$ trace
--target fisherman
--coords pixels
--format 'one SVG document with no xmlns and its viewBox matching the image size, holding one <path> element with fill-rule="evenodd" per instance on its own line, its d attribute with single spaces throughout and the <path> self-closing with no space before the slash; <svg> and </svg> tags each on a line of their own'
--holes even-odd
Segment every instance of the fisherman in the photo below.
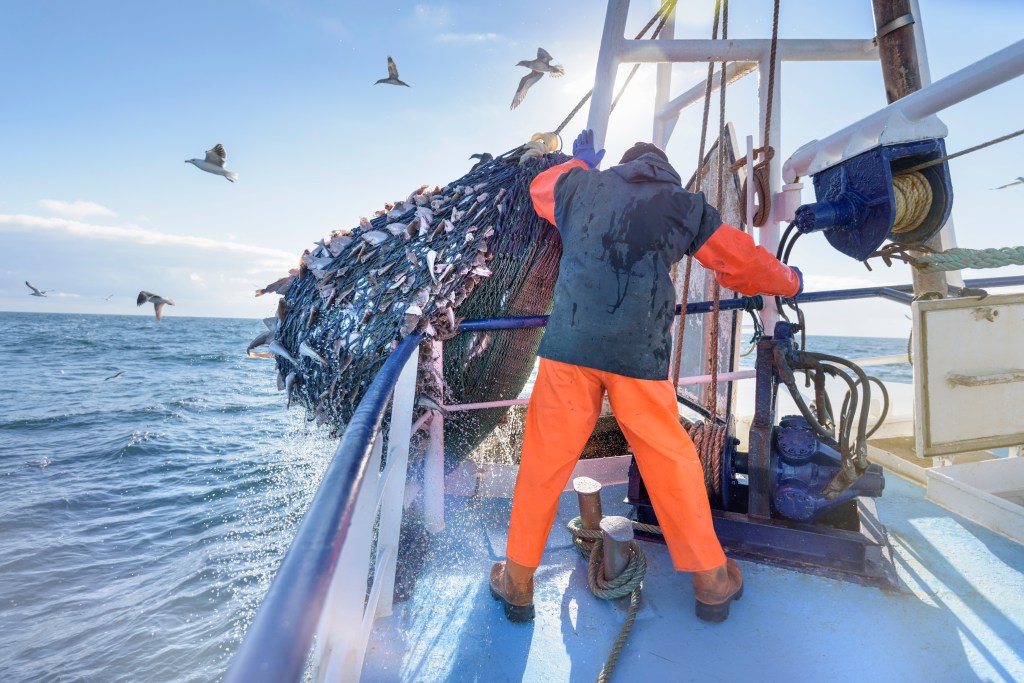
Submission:
<svg viewBox="0 0 1024 683">
<path fill-rule="evenodd" d="M 801 271 L 780 263 L 742 231 L 723 223 L 718 212 L 701 195 L 687 192 L 663 150 L 650 143 L 639 142 L 625 152 L 618 165 L 604 171 L 597 170 L 606 150 L 595 151 L 592 131 L 584 130 L 573 143 L 573 159 L 539 174 L 530 185 L 535 211 L 558 228 L 562 242 L 562 254 L 549 323 L 539 348 L 539 372 L 528 407 L 522 457 L 512 503 L 506 558 L 492 567 L 489 586 L 511 622 L 533 619 L 534 576 L 556 514 L 559 498 L 598 419 L 605 391 L 622 432 L 631 446 L 657 514 L 675 570 L 692 572 L 698 618 L 718 622 L 728 617 L 730 601 L 741 598 L 744 583 L 738 565 L 725 557 L 714 530 L 697 450 L 680 423 L 675 387 L 669 378 L 671 328 L 675 315 L 675 293 L 669 267 L 687 254 L 715 273 L 721 286 L 745 295 L 765 294 L 793 297 L 803 290 Z"/>
</svg>

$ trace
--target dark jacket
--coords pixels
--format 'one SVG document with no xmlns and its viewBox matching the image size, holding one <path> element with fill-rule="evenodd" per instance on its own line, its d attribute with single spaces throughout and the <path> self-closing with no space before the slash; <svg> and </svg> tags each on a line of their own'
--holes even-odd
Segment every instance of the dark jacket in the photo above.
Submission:
<svg viewBox="0 0 1024 683">
<path fill-rule="evenodd" d="M 646 380 L 667 380 L 671 350 L 671 329 L 676 301 L 669 268 L 686 254 L 695 255 L 704 266 L 717 271 L 720 284 L 745 294 L 767 293 L 793 296 L 799 285 L 796 275 L 758 246 L 743 232 L 722 224 L 718 211 L 705 202 L 703 194 L 693 194 L 682 188 L 680 176 L 670 164 L 652 153 L 604 171 L 590 170 L 576 159 L 539 174 L 530 187 L 536 211 L 558 227 L 562 241 L 562 253 L 552 312 L 537 354 L 544 358 Z"/>
</svg>

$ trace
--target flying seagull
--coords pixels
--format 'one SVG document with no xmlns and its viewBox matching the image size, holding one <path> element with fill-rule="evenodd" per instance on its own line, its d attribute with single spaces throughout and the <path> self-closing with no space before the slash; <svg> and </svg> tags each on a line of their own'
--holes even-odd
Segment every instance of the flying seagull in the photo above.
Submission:
<svg viewBox="0 0 1024 683">
<path fill-rule="evenodd" d="M 375 85 L 380 83 L 412 87 L 400 80 L 397 67 L 390 54 L 387 59 L 388 71 L 388 78 L 384 79 L 380 79 L 375 82 Z"/>
<path fill-rule="evenodd" d="M 140 291 L 137 300 L 137 306 L 141 306 L 148 301 L 154 305 L 156 320 L 160 323 L 163 313 L 163 308 L 165 304 L 174 305 L 173 300 L 163 298 L 163 297 L 144 291 Z"/>
<path fill-rule="evenodd" d="M 997 190 L 1006 188 L 1012 186 L 1017 185 L 1024 184 L 1024 176 L 1020 176 L 1015 181 L 993 189 Z"/>
<path fill-rule="evenodd" d="M 30 295 L 32 296 L 45 297 L 47 292 L 53 290 L 40 290 L 38 289 L 27 281 L 25 281 L 26 286 L 30 288 L 32 291 Z"/>
<path fill-rule="evenodd" d="M 471 172 L 476 170 L 480 167 L 492 161 L 494 157 L 489 153 L 476 153 L 478 154 L 473 154 L 468 158 L 473 159 L 478 159 L 479 161 L 471 168 Z"/>
<path fill-rule="evenodd" d="M 206 151 L 204 159 L 194 159 L 185 160 L 185 163 L 193 163 L 197 168 L 210 173 L 224 176 L 228 181 L 235 182 L 238 178 L 238 174 L 227 171 L 224 167 L 226 156 L 225 148 L 219 143 L 212 148 Z"/>
<path fill-rule="evenodd" d="M 114 295 L 112 294 L 105 297 L 101 297 L 101 299 L 105 301 L 109 301 Z"/>
<path fill-rule="evenodd" d="M 552 57 L 547 51 L 538 47 L 537 58 L 533 60 L 525 60 L 518 62 L 516 66 L 522 66 L 531 69 L 530 73 L 523 77 L 520 82 L 510 108 L 514 109 L 522 103 L 529 88 L 539 80 L 545 73 L 549 73 L 552 77 L 561 77 L 564 73 L 563 65 L 551 64 Z"/>
</svg>

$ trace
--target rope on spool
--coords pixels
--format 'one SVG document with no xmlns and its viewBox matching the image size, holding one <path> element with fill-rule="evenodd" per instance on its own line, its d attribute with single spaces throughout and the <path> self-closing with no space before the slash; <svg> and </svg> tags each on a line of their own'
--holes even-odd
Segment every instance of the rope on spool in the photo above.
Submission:
<svg viewBox="0 0 1024 683">
<path fill-rule="evenodd" d="M 722 469 L 722 454 L 724 450 L 726 435 L 726 427 L 719 423 L 706 420 L 698 423 L 690 423 L 684 422 L 684 426 L 695 446 L 702 470 L 706 489 L 710 500 L 721 495 Z"/>
<path fill-rule="evenodd" d="M 923 174 L 918 172 L 893 175 L 893 185 L 895 200 L 896 214 L 891 232 L 897 235 L 909 232 L 920 226 L 927 217 L 933 201 L 933 192 L 930 184 Z"/>
</svg>

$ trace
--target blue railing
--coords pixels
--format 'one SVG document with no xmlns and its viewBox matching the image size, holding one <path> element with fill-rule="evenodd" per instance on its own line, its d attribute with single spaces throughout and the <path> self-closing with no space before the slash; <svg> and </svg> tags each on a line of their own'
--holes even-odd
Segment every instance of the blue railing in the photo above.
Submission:
<svg viewBox="0 0 1024 683">
<path fill-rule="evenodd" d="M 372 446 L 400 373 L 425 337 L 419 333 L 406 337 L 388 357 L 353 414 L 320 486 L 272 583 L 223 680 L 229 683 L 277 683 L 300 680 L 310 652 L 313 637 L 333 574 L 348 533 L 357 493 L 366 475 Z M 907 303 L 911 298 L 909 285 L 805 293 L 796 298 L 801 304 L 881 296 Z M 547 315 L 518 318 L 467 320 L 458 325 L 460 332 L 532 328 L 546 326 Z M 1024 276 L 968 280 L 965 285 L 976 288 L 1024 285 Z M 741 297 L 720 301 L 720 310 L 760 309 L 761 297 Z M 710 313 L 713 303 L 706 301 L 687 304 L 686 314 Z"/>
</svg>

